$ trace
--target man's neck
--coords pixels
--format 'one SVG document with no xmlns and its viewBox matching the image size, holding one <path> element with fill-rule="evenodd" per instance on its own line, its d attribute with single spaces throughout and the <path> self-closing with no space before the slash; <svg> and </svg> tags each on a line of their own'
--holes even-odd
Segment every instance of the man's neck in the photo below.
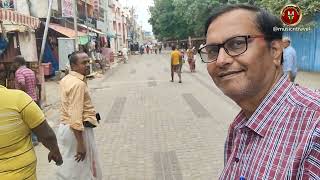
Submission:
<svg viewBox="0 0 320 180">
<path fill-rule="evenodd" d="M 275 75 L 274 79 L 271 84 L 264 89 L 260 91 L 254 96 L 249 99 L 244 99 L 237 102 L 238 105 L 240 106 L 244 113 L 247 118 L 249 119 L 256 110 L 258 107 L 268 94 L 270 92 L 280 79 L 283 74 L 284 73 L 279 72 Z"/>
<path fill-rule="evenodd" d="M 238 104 L 241 108 L 247 118 L 248 119 L 249 119 L 258 107 L 263 100 L 264 98 L 267 94 L 267 93 L 263 95 L 265 96 L 257 96 L 249 100 L 247 100 L 244 102 L 238 103 Z"/>
<path fill-rule="evenodd" d="M 86 81 L 86 75 L 84 75 L 76 71 L 72 70 L 71 70 L 73 73 L 77 73 L 75 74 L 69 74 L 75 76 L 82 80 L 83 81 L 87 82 Z"/>
<path fill-rule="evenodd" d="M 77 71 L 73 71 L 79 74 L 85 76 L 83 74 Z"/>
<path fill-rule="evenodd" d="M 71 71 L 75 72 L 81 75 L 86 76 L 84 75 L 80 72 L 79 72 L 76 70 L 71 69 Z"/>
</svg>

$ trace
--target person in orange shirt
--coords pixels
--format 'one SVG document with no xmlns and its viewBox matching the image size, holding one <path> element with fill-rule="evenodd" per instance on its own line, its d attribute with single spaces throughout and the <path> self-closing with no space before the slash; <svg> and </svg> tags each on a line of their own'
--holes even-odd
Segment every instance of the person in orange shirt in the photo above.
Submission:
<svg viewBox="0 0 320 180">
<path fill-rule="evenodd" d="M 171 59 L 171 82 L 174 82 L 174 73 L 175 71 L 178 75 L 179 79 L 179 83 L 182 83 L 181 78 L 181 70 L 180 65 L 182 58 L 181 54 L 176 48 L 176 46 L 172 46 Z"/>
<path fill-rule="evenodd" d="M 87 54 L 80 51 L 76 51 L 69 55 L 69 59 L 71 68 L 71 72 L 60 81 L 61 97 L 61 120 L 57 135 L 59 145 L 62 150 L 62 156 L 64 160 L 64 164 L 57 169 L 57 180 L 69 180 L 73 179 L 82 180 L 102 180 L 102 173 L 97 152 L 94 135 L 93 128 L 99 125 L 98 123 L 95 109 L 91 100 L 85 77 L 88 73 L 89 58 Z"/>
</svg>

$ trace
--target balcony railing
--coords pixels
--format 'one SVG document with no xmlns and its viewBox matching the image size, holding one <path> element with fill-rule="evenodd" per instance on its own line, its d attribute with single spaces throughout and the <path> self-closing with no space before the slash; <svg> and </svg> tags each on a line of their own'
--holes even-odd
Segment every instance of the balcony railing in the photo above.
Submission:
<svg viewBox="0 0 320 180">
<path fill-rule="evenodd" d="M 24 25 L 29 27 L 33 29 L 37 29 L 38 28 L 40 24 L 40 20 L 37 18 L 30 16 L 25 15 L 20 13 L 19 12 L 6 9 L 0 9 L 0 20 L 5 21 L 9 21 L 15 24 Z"/>
</svg>

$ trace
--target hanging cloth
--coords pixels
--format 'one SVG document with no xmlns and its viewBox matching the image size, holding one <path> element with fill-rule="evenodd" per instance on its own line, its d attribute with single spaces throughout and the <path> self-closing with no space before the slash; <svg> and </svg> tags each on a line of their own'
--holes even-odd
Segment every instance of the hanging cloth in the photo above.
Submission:
<svg viewBox="0 0 320 180">
<path fill-rule="evenodd" d="M 7 48 L 8 46 L 8 42 L 4 37 L 0 37 L 0 55 L 4 53 L 4 52 Z"/>
</svg>

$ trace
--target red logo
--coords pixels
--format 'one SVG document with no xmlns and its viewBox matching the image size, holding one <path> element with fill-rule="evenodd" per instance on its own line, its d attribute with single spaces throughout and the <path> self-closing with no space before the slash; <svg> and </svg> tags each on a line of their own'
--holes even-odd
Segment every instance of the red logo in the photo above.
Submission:
<svg viewBox="0 0 320 180">
<path fill-rule="evenodd" d="M 302 12 L 300 8 L 296 5 L 291 4 L 284 6 L 281 11 L 281 18 L 282 22 L 289 26 L 296 26 L 301 21 L 302 17 Z"/>
</svg>

